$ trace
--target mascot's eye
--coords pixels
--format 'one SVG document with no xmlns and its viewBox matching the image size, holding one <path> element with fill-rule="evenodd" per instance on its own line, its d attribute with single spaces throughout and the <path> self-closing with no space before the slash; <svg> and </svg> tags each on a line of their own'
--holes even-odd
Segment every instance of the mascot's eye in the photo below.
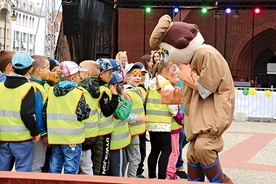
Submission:
<svg viewBox="0 0 276 184">
<path fill-rule="evenodd" d="M 166 55 L 170 55 L 169 54 L 168 50 L 162 48 L 162 50 Z"/>
</svg>

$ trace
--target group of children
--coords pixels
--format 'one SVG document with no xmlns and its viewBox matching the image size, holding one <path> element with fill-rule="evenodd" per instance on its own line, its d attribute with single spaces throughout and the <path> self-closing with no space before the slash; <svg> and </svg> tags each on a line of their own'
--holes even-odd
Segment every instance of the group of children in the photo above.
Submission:
<svg viewBox="0 0 276 184">
<path fill-rule="evenodd" d="M 136 177 L 142 175 L 145 156 L 145 131 L 149 130 L 151 149 L 148 160 L 149 178 L 170 179 L 180 179 L 176 174 L 176 164 L 179 154 L 179 134 L 183 125 L 183 115 L 180 111 L 179 105 L 170 105 L 162 104 L 162 96 L 159 89 L 174 89 L 179 80 L 177 76 L 179 71 L 176 65 L 171 62 L 166 63 L 162 61 L 155 64 L 155 69 L 147 89 L 144 85 L 148 72 L 143 64 L 139 62 L 129 64 L 125 61 L 125 65 L 113 59 L 102 58 L 95 61 L 91 60 L 82 61 L 79 65 L 72 61 L 64 61 L 51 73 L 51 63 L 46 57 L 37 55 L 31 56 L 28 52 L 19 51 L 8 56 L 5 63 L 0 59 L 0 68 L 3 74 L 8 70 L 5 81 L 0 84 L 0 93 L 6 96 L 0 103 L 0 170 L 7 171 L 12 169 L 14 157 L 14 166 L 16 171 L 35 172 L 40 172 L 45 163 L 46 148 L 50 146 L 51 150 L 48 173 L 54 173 L 100 175 L 121 176 Z M 49 77 L 61 80 L 52 87 L 48 83 Z M 156 170 L 158 158 L 158 176 L 156 176 Z"/>
</svg>

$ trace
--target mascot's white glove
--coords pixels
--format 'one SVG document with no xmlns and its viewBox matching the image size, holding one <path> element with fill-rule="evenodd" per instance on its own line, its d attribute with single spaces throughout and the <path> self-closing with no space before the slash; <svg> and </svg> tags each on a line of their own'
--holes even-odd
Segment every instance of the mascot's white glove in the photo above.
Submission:
<svg viewBox="0 0 276 184">
<path fill-rule="evenodd" d="M 192 71 L 190 64 L 185 64 L 177 62 L 174 63 L 180 68 L 180 72 L 178 76 L 178 77 L 185 82 L 185 84 L 192 88 L 192 89 L 197 90 L 198 90 L 197 85 L 196 87 L 196 82 L 197 74 L 193 69 Z"/>
</svg>

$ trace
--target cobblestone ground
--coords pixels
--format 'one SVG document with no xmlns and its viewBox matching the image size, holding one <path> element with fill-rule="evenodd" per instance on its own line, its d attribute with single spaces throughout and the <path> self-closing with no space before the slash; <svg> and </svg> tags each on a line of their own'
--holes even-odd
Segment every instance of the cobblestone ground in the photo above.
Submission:
<svg viewBox="0 0 276 184">
<path fill-rule="evenodd" d="M 276 123 L 254 122 L 233 122 L 230 128 L 225 132 L 223 136 L 224 140 L 224 150 L 219 154 L 223 170 L 232 180 L 236 184 L 269 184 L 276 183 Z M 186 163 L 186 154 L 187 144 L 183 151 L 183 157 Z M 144 174 L 147 178 L 147 158 L 146 156 L 145 165 L 145 170 Z M 150 150 L 150 144 L 151 143 L 147 142 L 147 157 Z"/>
</svg>

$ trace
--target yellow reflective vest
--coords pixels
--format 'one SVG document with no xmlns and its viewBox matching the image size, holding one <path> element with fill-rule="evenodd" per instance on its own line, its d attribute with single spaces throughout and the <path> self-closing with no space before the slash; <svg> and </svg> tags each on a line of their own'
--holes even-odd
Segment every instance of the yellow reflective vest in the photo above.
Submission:
<svg viewBox="0 0 276 184">
<path fill-rule="evenodd" d="M 45 88 L 40 84 L 36 82 L 32 81 L 30 83 L 34 88 L 36 91 L 38 89 L 40 92 L 42 96 L 43 102 L 44 105 L 47 99 L 48 91 L 48 87 L 47 89 Z"/>
<path fill-rule="evenodd" d="M 131 90 L 126 90 L 126 92 L 130 97 L 132 101 L 132 108 L 131 113 L 136 114 L 138 118 L 141 117 L 145 116 L 144 108 L 143 104 L 143 100 L 141 98 L 135 91 Z M 143 120 L 142 122 L 138 122 L 134 124 L 129 124 L 130 128 L 130 132 L 132 136 L 137 135 L 143 134 L 145 131 L 145 123 Z"/>
<path fill-rule="evenodd" d="M 89 92 L 84 88 L 82 87 L 78 87 L 83 90 L 85 99 L 87 104 L 89 105 L 90 109 L 91 109 L 90 114 L 88 119 L 81 121 L 84 123 L 85 133 L 85 138 L 88 138 L 95 137 L 98 135 L 99 125 L 98 120 L 99 122 L 99 118 L 98 114 L 99 114 L 97 106 L 98 102 L 98 98 L 93 98 Z"/>
<path fill-rule="evenodd" d="M 144 100 L 146 96 L 147 91 L 145 90 L 146 89 L 141 86 L 136 87 L 141 91 L 143 99 Z"/>
<path fill-rule="evenodd" d="M 171 126 L 171 130 L 177 130 L 182 128 L 182 126 L 175 121 L 173 117 L 172 119 Z"/>
<path fill-rule="evenodd" d="M 10 141 L 19 142 L 29 140 L 33 139 L 30 133 L 30 132 L 26 127 L 23 122 L 20 115 L 20 111 L 22 102 L 22 100 L 28 93 L 32 87 L 30 83 L 26 83 L 16 88 L 12 89 L 6 88 L 4 85 L 4 83 L 0 83 L 0 93 L 2 97 L 0 105 L 0 141 Z"/>
<path fill-rule="evenodd" d="M 101 136 L 109 134 L 114 130 L 114 120 L 112 115 L 107 117 L 104 116 L 100 109 L 100 107 L 99 102 L 102 97 L 102 96 L 104 92 L 108 95 L 110 100 L 111 100 L 112 96 L 110 89 L 104 86 L 100 86 L 100 97 L 98 99 L 98 109 L 97 109 L 99 113 L 99 127 L 98 136 Z"/>
<path fill-rule="evenodd" d="M 146 122 L 147 124 L 158 123 L 171 124 L 172 120 L 172 117 L 169 111 L 169 108 L 167 104 L 162 104 L 161 97 L 161 95 L 156 89 L 152 90 L 149 87 L 149 93 L 146 105 L 147 122 Z M 161 83 L 160 86 L 163 89 L 169 82 L 170 81 L 165 81 Z"/>
<path fill-rule="evenodd" d="M 111 137 L 110 150 L 116 150 L 127 147 L 130 143 L 131 139 L 129 127 L 127 121 L 127 119 L 122 121 L 119 119 L 115 119 L 114 117 L 114 130 L 111 134 Z"/>
<path fill-rule="evenodd" d="M 83 143 L 85 139 L 84 126 L 83 122 L 78 121 L 76 111 L 80 100 L 82 95 L 83 95 L 83 91 L 77 88 L 74 89 L 63 96 L 55 96 L 53 92 L 53 87 L 48 95 L 47 116 L 47 120 L 48 142 L 49 144 L 66 145 Z"/>
</svg>

